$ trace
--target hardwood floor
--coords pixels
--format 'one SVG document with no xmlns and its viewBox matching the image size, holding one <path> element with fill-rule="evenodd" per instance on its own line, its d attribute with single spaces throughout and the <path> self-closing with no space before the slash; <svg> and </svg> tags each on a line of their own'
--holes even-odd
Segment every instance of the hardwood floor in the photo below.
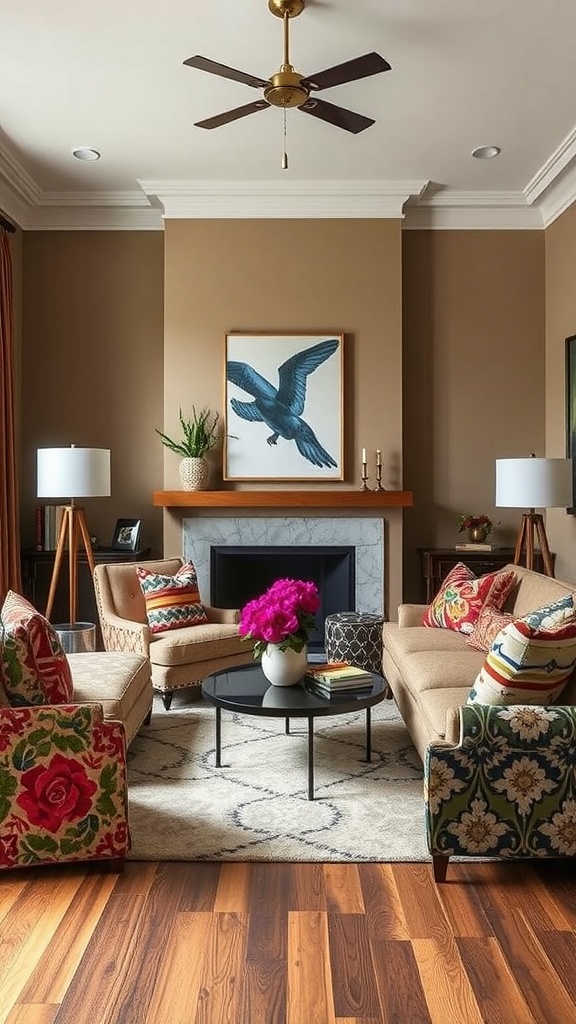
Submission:
<svg viewBox="0 0 576 1024">
<path fill-rule="evenodd" d="M 520 1024 L 574 1024 L 576 1018 L 576 879 L 573 862 L 551 861 L 539 863 L 450 863 L 446 884 L 434 884 L 430 864 L 128 863 L 120 876 L 76 866 L 3 873 L 0 879 L 0 1024 Z"/>
</svg>

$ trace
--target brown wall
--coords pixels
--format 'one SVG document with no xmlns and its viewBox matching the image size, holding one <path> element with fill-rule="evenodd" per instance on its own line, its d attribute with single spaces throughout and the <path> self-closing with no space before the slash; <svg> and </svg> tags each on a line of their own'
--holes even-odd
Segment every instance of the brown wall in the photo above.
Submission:
<svg viewBox="0 0 576 1024">
<path fill-rule="evenodd" d="M 223 397 L 223 341 L 226 331 L 331 330 L 345 332 L 345 487 L 361 486 L 360 449 L 366 446 L 373 461 L 376 447 L 383 452 L 383 484 L 396 490 L 402 486 L 401 333 L 401 224 L 394 220 L 218 220 L 166 222 L 165 429 L 170 436 L 177 427 L 178 408 L 202 405 L 221 410 Z M 401 597 L 402 514 L 396 510 L 387 515 L 388 594 L 393 608 Z M 167 552 L 180 551 L 180 514 L 166 513 L 165 546 Z M 165 488 L 177 487 L 178 457 L 167 451 L 165 458 Z M 221 461 L 213 459 L 213 486 L 222 487 Z"/>
<path fill-rule="evenodd" d="M 576 334 L 576 291 L 574 283 L 574 268 L 576 264 L 576 204 L 555 221 L 545 232 L 546 271 L 545 275 L 546 297 L 546 421 L 547 455 L 551 457 L 564 457 L 566 453 L 565 356 L 565 338 Z M 546 516 L 547 532 L 551 548 L 557 552 L 556 575 L 560 578 L 570 580 L 576 579 L 576 517 L 569 515 L 563 510 L 549 510 Z"/>
<path fill-rule="evenodd" d="M 162 447 L 154 431 L 163 416 L 163 236 L 161 232 L 51 232 L 23 234 L 22 355 L 22 541 L 25 547 L 32 545 L 36 486 L 36 448 L 73 444 L 111 448 L 112 498 L 87 499 L 85 503 L 89 529 L 104 544 L 110 544 L 117 518 L 142 518 L 143 542 L 161 552 L 162 513 L 151 508 L 151 494 L 162 474 Z"/>
<path fill-rule="evenodd" d="M 495 459 L 499 457 L 525 457 L 532 451 L 545 455 L 544 330 L 544 233 L 535 231 L 406 231 L 403 236 L 404 410 L 404 479 L 415 495 L 415 506 L 405 517 L 404 548 L 404 593 L 408 600 L 419 597 L 418 546 L 453 546 L 458 542 L 457 523 L 459 513 L 487 514 L 497 525 L 491 541 L 501 547 L 515 542 L 520 513 L 515 510 L 495 508 Z"/>
</svg>

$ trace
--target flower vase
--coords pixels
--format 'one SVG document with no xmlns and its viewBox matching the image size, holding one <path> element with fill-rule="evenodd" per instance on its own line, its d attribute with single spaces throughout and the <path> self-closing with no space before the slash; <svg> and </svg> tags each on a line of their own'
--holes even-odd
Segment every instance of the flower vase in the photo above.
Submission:
<svg viewBox="0 0 576 1024">
<path fill-rule="evenodd" d="M 482 526 L 476 526 L 469 529 L 468 533 L 470 542 L 473 543 L 482 543 L 486 541 L 488 534 L 486 527 Z"/>
<path fill-rule="evenodd" d="M 274 686 L 293 686 L 303 679 L 306 671 L 308 651 L 306 643 L 298 653 L 292 648 L 281 650 L 279 644 L 269 643 L 262 654 L 261 665 L 264 676 Z"/>
</svg>

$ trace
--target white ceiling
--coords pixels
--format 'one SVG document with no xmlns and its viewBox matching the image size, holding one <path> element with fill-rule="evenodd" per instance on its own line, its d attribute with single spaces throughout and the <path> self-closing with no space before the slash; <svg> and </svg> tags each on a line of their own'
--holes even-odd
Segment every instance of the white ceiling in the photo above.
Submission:
<svg viewBox="0 0 576 1024">
<path fill-rule="evenodd" d="M 539 227 L 549 222 L 576 197 L 576 2 L 569 0 L 307 0 L 304 13 L 290 21 L 291 63 L 306 76 L 374 50 L 390 61 L 392 71 L 323 91 L 320 98 L 375 118 L 376 124 L 356 136 L 294 109 L 287 112 L 288 170 L 281 170 L 282 112 L 274 107 L 210 131 L 192 126 L 194 122 L 260 98 L 257 89 L 182 65 L 194 53 L 266 79 L 282 64 L 282 21 L 269 12 L 266 0 L 31 0 L 0 0 L 0 208 L 26 229 L 64 227 L 160 227 L 165 216 L 391 216 L 407 212 L 409 225 Z M 472 159 L 471 150 L 486 143 L 501 146 L 501 156 L 488 162 Z M 95 147 L 103 156 L 97 163 L 81 163 L 70 155 L 79 146 Z"/>
</svg>

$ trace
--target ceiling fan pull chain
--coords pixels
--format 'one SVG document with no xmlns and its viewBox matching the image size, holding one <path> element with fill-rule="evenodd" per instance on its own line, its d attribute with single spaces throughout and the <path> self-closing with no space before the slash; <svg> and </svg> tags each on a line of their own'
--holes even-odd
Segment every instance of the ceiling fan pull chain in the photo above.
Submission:
<svg viewBox="0 0 576 1024">
<path fill-rule="evenodd" d="M 283 109 L 283 151 L 281 165 L 281 169 L 287 169 L 288 167 L 287 144 L 286 140 L 287 130 L 287 114 L 285 106 Z"/>
</svg>

